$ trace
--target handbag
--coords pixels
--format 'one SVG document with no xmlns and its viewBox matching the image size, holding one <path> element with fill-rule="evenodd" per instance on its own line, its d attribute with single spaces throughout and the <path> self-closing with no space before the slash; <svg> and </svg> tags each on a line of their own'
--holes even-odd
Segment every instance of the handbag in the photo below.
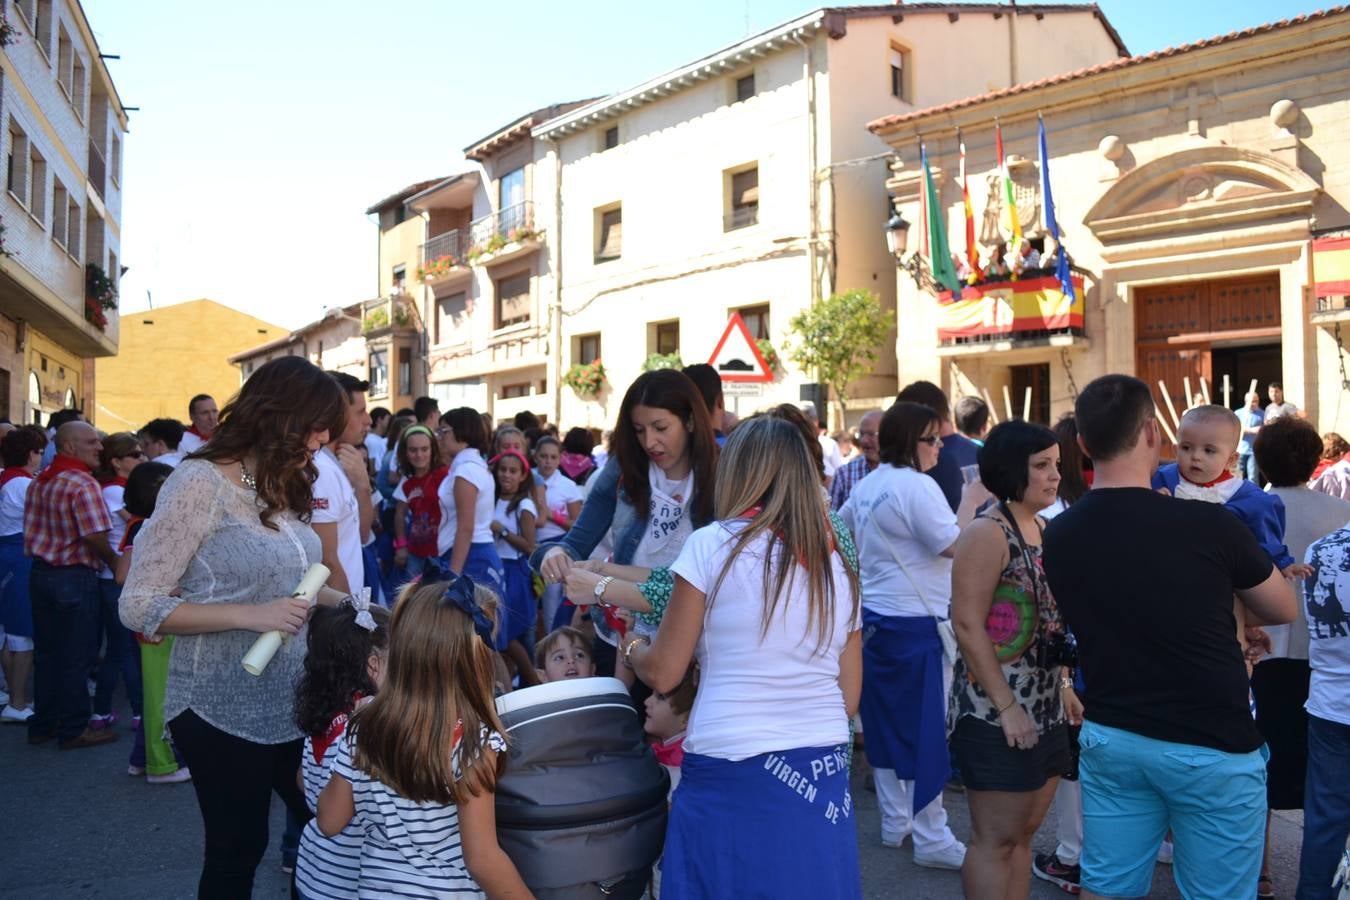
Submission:
<svg viewBox="0 0 1350 900">
<path fill-rule="evenodd" d="M 942 645 L 944 657 L 949 665 L 954 665 L 959 657 L 959 649 L 954 629 L 950 619 L 940 617 L 928 601 L 923 589 L 910 572 L 891 542 L 887 540 L 877 525 L 878 534 L 882 535 L 882 543 L 885 545 L 903 574 L 913 587 L 927 613 L 934 619 L 938 636 Z"/>
</svg>

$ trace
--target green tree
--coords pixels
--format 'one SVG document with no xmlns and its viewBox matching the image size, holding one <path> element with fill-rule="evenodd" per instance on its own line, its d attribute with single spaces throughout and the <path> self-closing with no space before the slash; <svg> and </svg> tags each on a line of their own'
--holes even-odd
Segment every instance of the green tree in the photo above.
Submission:
<svg viewBox="0 0 1350 900">
<path fill-rule="evenodd" d="M 857 289 L 835 294 L 790 319 L 788 356 L 806 372 L 817 372 L 820 380 L 833 390 L 842 414 L 846 407 L 848 386 L 872 369 L 877 357 L 877 348 L 895 326 L 895 313 L 882 308 L 879 296 L 868 290 Z"/>
</svg>

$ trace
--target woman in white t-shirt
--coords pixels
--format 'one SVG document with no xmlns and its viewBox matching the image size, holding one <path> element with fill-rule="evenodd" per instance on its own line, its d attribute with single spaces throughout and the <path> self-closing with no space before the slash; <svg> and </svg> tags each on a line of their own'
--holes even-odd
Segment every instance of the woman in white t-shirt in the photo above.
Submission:
<svg viewBox="0 0 1350 900">
<path fill-rule="evenodd" d="M 31 558 L 24 553 L 23 517 L 27 490 L 41 465 L 42 453 L 48 442 L 45 432 L 38 425 L 20 426 L 6 433 L 0 441 L 0 455 L 5 466 L 0 474 L 0 636 L 0 662 L 9 687 L 9 695 L 0 712 L 0 721 L 7 723 L 25 723 L 34 714 L 27 687 L 33 666 L 33 625 L 29 586 Z"/>
<path fill-rule="evenodd" d="M 715 523 L 692 533 L 672 567 L 677 584 L 656 637 L 632 636 L 622 644 L 622 657 L 658 692 L 674 691 L 696 656 L 702 673 L 684 744 L 682 777 L 673 799 L 662 869 L 662 900 L 714 896 L 858 897 L 861 888 L 847 767 L 848 723 L 861 689 L 861 644 L 857 579 L 836 546 L 814 461 L 801 434 L 790 422 L 760 416 L 733 430 L 719 464 Z"/>
<path fill-rule="evenodd" d="M 142 688 L 138 648 L 130 631 L 119 621 L 118 606 L 122 588 L 115 579 L 115 572 L 105 564 L 99 576 L 101 634 L 106 640 L 106 650 L 97 671 L 91 728 L 98 730 L 112 726 L 118 720 L 112 709 L 112 698 L 119 676 L 124 680 L 134 719 L 140 720 L 142 712 Z M 131 432 L 111 434 L 103 441 L 98 475 L 113 526 L 108 536 L 108 542 L 116 554 L 131 515 L 125 508 L 123 497 L 128 476 L 146 457 L 139 440 Z"/>
<path fill-rule="evenodd" d="M 868 762 L 874 767 L 878 800 L 882 814 L 882 844 L 898 847 L 909 832 L 914 834 L 914 861 L 921 866 L 957 870 L 963 864 L 965 849 L 948 828 L 941 792 L 951 770 L 945 734 L 946 689 L 950 682 L 950 662 L 945 659 L 937 622 L 949 619 L 952 545 L 989 494 L 977 483 L 966 485 L 958 511 L 954 515 L 937 482 L 924 473 L 936 465 L 942 444 L 939 415 L 927 406 L 901 401 L 886 411 L 879 427 L 881 465 L 856 485 L 839 513 L 854 535 L 860 555 L 864 626 L 869 636 L 864 652 L 863 694 L 860 705 Z"/>
<path fill-rule="evenodd" d="M 442 414 L 437 434 L 444 458 L 449 461 L 449 472 L 439 485 L 438 496 L 442 507 L 438 536 L 438 554 L 454 575 L 469 575 L 475 583 L 489 588 L 502 598 L 505 580 L 502 562 L 496 548 L 492 529 L 495 507 L 495 481 L 487 466 L 484 454 L 488 445 L 488 433 L 480 414 L 472 408 L 460 407 Z"/>
</svg>

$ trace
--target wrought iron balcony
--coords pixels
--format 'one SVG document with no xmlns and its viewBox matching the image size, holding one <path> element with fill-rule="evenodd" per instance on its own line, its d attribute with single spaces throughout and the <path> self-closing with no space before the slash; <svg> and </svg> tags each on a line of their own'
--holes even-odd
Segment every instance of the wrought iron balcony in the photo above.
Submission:
<svg viewBox="0 0 1350 900">
<path fill-rule="evenodd" d="M 453 260 L 453 264 L 463 264 L 468 248 L 467 235 L 458 228 L 450 231 L 434 236 L 421 245 L 420 265 L 425 268 L 446 258 Z"/>
<path fill-rule="evenodd" d="M 92 139 L 88 143 L 88 157 L 87 180 L 95 189 L 101 198 L 106 196 L 107 167 L 102 153 Z"/>
<path fill-rule="evenodd" d="M 524 201 L 473 221 L 469 229 L 469 246 L 465 254 L 471 261 L 479 256 L 495 253 L 509 244 L 533 240 L 538 237 L 533 216 L 533 205 L 531 201 Z"/>
<path fill-rule="evenodd" d="M 724 216 L 724 231 L 729 231 L 751 226 L 758 224 L 758 204 L 747 204 L 733 209 L 731 213 Z"/>
</svg>

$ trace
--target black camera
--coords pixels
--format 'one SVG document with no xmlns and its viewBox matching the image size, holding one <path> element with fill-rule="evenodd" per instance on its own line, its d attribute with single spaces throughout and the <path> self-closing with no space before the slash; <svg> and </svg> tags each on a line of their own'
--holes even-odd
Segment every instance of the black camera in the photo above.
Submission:
<svg viewBox="0 0 1350 900">
<path fill-rule="evenodd" d="M 1076 640 L 1068 633 L 1055 631 L 1048 634 L 1038 643 L 1034 657 L 1034 665 L 1041 669 L 1049 669 L 1060 666 L 1075 668 L 1079 663 L 1079 655 Z"/>
</svg>

